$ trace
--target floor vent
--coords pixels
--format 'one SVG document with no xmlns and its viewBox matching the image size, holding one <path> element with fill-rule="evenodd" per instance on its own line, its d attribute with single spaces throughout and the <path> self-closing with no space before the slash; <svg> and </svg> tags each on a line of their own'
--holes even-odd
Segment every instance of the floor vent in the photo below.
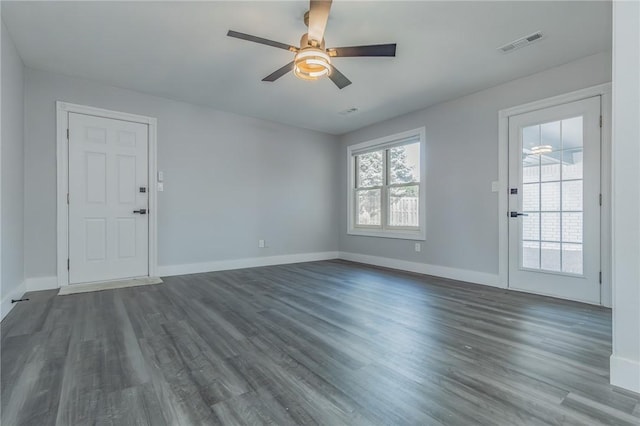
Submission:
<svg viewBox="0 0 640 426">
<path fill-rule="evenodd" d="M 504 53 L 508 53 L 515 50 L 529 45 L 534 42 L 538 41 L 543 38 L 543 34 L 539 31 L 537 32 L 518 39 L 498 48 L 498 49 Z"/>
</svg>

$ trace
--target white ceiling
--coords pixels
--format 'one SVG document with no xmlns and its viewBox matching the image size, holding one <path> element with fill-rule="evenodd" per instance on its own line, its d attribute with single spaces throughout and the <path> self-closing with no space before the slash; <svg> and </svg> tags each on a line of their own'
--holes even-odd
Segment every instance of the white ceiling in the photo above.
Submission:
<svg viewBox="0 0 640 426">
<path fill-rule="evenodd" d="M 15 42 L 26 66 L 96 80 L 125 88 L 324 132 L 339 134 L 524 76 L 592 54 L 611 49 L 611 2 L 520 2 L 402 2 L 392 1 L 380 2 L 335 0 L 325 34 L 327 47 L 397 42 L 397 58 L 336 58 L 332 63 L 354 83 L 340 91 L 327 79 L 315 82 L 302 81 L 289 74 L 274 83 L 261 82 L 262 78 L 292 60 L 293 54 L 283 50 L 226 37 L 226 31 L 230 29 L 296 45 L 306 29 L 301 19 L 309 4 L 304 1 L 267 2 L 2 2 L 2 18 Z M 545 34 L 544 40 L 505 55 L 497 51 L 496 47 L 539 30 Z M 346 116 L 338 112 L 356 106 L 360 111 Z"/>
</svg>

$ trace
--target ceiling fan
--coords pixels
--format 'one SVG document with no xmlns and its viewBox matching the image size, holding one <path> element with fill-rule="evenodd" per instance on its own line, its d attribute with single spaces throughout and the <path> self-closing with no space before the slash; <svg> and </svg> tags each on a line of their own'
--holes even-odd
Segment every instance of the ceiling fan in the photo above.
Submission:
<svg viewBox="0 0 640 426">
<path fill-rule="evenodd" d="M 352 82 L 331 64 L 331 58 L 340 57 L 395 57 L 396 43 L 360 46 L 325 48 L 324 35 L 332 0 L 310 0 L 310 10 L 304 14 L 304 22 L 309 31 L 302 36 L 299 47 L 231 30 L 227 32 L 228 36 L 287 50 L 296 54 L 294 60 L 261 80 L 264 81 L 273 82 L 291 71 L 299 78 L 307 80 L 316 80 L 327 75 L 341 90 Z"/>
</svg>

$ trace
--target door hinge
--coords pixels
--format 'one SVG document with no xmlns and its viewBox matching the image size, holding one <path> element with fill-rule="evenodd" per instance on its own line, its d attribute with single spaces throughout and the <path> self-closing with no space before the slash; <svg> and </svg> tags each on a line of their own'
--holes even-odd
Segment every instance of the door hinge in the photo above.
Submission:
<svg viewBox="0 0 640 426">
<path fill-rule="evenodd" d="M 67 132 L 67 138 L 69 141 L 70 136 L 70 132 L 68 127 L 66 134 Z"/>
<path fill-rule="evenodd" d="M 600 270 L 599 275 L 599 283 L 602 284 L 602 273 Z"/>
<path fill-rule="evenodd" d="M 603 118 L 601 114 L 600 116 L 599 123 L 601 129 L 603 126 Z"/>
<path fill-rule="evenodd" d="M 599 194 L 599 205 L 602 206 L 602 194 Z"/>
<path fill-rule="evenodd" d="M 70 268 L 70 260 L 68 257 L 67 262 L 67 269 L 69 272 Z"/>
</svg>

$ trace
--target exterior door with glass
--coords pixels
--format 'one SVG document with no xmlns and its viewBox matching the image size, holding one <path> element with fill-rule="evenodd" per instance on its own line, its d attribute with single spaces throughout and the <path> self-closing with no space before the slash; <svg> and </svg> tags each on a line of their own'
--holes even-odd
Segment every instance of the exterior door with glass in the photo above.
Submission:
<svg viewBox="0 0 640 426">
<path fill-rule="evenodd" d="M 509 288 L 596 304 L 601 302 L 600 281 L 600 206 L 601 98 L 598 96 L 586 99 L 509 117 Z"/>
</svg>

